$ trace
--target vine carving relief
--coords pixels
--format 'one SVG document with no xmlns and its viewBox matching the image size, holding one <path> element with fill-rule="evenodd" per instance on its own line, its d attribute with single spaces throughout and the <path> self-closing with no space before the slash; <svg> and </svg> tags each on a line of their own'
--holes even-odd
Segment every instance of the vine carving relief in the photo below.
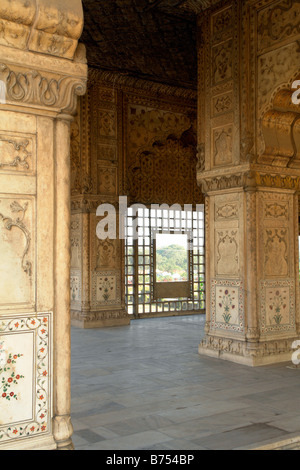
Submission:
<svg viewBox="0 0 300 470">
<path fill-rule="evenodd" d="M 15 200 L 10 206 L 12 212 L 17 214 L 21 213 L 22 215 L 13 220 L 10 216 L 6 216 L 0 213 L 0 220 L 2 220 L 4 224 L 4 229 L 11 231 L 12 228 L 15 227 L 21 230 L 25 236 L 26 242 L 25 248 L 23 252 L 22 259 L 22 267 L 23 271 L 31 277 L 32 275 L 32 263 L 28 260 L 26 258 L 29 252 L 30 248 L 31 240 L 31 236 L 29 231 L 24 222 L 24 218 L 28 208 L 28 203 L 26 202 L 23 206 Z"/>
</svg>

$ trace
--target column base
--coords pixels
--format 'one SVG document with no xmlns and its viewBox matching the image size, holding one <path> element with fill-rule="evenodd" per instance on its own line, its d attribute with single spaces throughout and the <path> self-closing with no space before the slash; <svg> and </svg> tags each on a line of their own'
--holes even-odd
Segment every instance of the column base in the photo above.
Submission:
<svg viewBox="0 0 300 470">
<path fill-rule="evenodd" d="M 74 327 L 84 329 L 91 329 L 113 327 L 126 326 L 130 326 L 130 318 L 125 310 L 99 311 L 95 311 L 83 312 L 79 311 L 71 310 L 71 325 Z"/>
<path fill-rule="evenodd" d="M 200 344 L 198 349 L 199 355 L 202 355 L 224 360 L 248 366 L 253 367 L 282 363 L 288 363 L 292 364 L 292 356 L 294 351 L 292 348 L 293 341 L 300 339 L 298 338 L 283 339 L 251 342 L 235 339 L 229 339 L 216 336 L 207 335 Z"/>
<path fill-rule="evenodd" d="M 53 451 L 57 449 L 57 444 L 54 439 L 52 435 L 47 436 L 39 437 L 28 437 L 25 439 L 20 439 L 15 442 L 10 441 L 6 443 L 5 442 L 0 445 L 0 451 Z"/>
<path fill-rule="evenodd" d="M 58 441 L 57 446 L 57 451 L 71 451 L 75 450 L 74 444 L 73 443 L 71 439 L 70 440 L 63 442 L 59 443 Z"/>
</svg>

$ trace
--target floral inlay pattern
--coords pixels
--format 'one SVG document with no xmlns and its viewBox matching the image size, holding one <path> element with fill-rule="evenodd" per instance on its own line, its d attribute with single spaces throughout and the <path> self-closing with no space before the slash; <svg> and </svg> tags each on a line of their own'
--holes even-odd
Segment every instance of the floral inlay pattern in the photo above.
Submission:
<svg viewBox="0 0 300 470">
<path fill-rule="evenodd" d="M 287 309 L 287 294 L 285 290 L 282 296 L 278 289 L 275 291 L 273 298 L 273 304 L 269 304 L 269 309 L 271 312 L 271 315 L 276 324 L 278 325 L 282 322 L 283 318 L 282 312 Z M 273 312 L 274 314 L 273 316 L 272 314 Z"/>
<path fill-rule="evenodd" d="M 244 330 L 245 326 L 243 310 L 244 306 L 244 290 L 242 281 L 237 281 L 233 280 L 231 281 L 215 279 L 212 279 L 211 284 L 211 303 L 212 307 L 211 318 L 211 325 L 213 329 L 229 330 L 237 332 L 241 332 Z"/>
<path fill-rule="evenodd" d="M 103 278 L 105 279 L 100 279 L 102 282 L 99 288 L 99 290 L 104 300 L 107 301 L 109 300 L 112 294 L 115 289 L 114 284 L 114 278 L 111 279 L 107 277 Z"/>
<path fill-rule="evenodd" d="M 3 354 L 1 356 L 6 358 L 0 362 L 0 375 L 1 379 L 0 384 L 0 389 L 1 399 L 5 399 L 9 401 L 12 399 L 18 400 L 18 395 L 12 386 L 18 385 L 20 380 L 24 378 L 24 376 L 17 373 L 16 374 L 15 365 L 17 361 L 22 355 L 20 354 L 15 354 L 9 353 L 8 356 Z M 0 342 L 0 347 L 3 351 L 3 342 Z"/>
<path fill-rule="evenodd" d="M 0 321 L 0 377 L 2 374 L 2 380 L 0 381 L 1 393 L 0 399 L 3 406 L 10 401 L 14 399 L 22 402 L 22 397 L 17 394 L 13 388 L 22 381 L 23 393 L 25 391 L 24 387 L 32 386 L 33 412 L 33 419 L 18 422 L 17 415 L 14 418 L 14 422 L 7 425 L 0 425 L 0 442 L 27 436 L 35 435 L 51 431 L 51 396 L 50 389 L 51 363 L 49 355 L 49 344 L 51 327 L 50 320 L 51 318 L 50 313 L 46 313 L 27 317 L 18 316 L 13 319 L 3 317 Z M 17 361 L 24 355 L 20 353 L 9 352 L 5 345 L 6 341 L 12 344 L 12 338 L 22 332 L 26 335 L 27 332 L 33 343 L 32 346 L 35 353 L 32 359 L 35 372 L 35 380 L 32 384 L 27 382 L 25 386 L 26 376 L 22 374 L 21 365 Z"/>
<path fill-rule="evenodd" d="M 236 292 L 234 289 L 231 294 L 226 288 L 223 295 L 219 295 L 219 306 L 224 312 L 222 315 L 226 324 L 230 323 L 232 316 L 231 312 L 236 308 L 236 299 L 235 294 L 236 296 Z M 220 294 L 224 291 L 220 289 Z"/>
<path fill-rule="evenodd" d="M 295 313 L 294 290 L 294 280 L 287 280 L 285 281 L 261 281 L 261 309 L 262 313 L 261 322 L 261 329 L 263 333 L 271 333 L 277 331 L 287 331 L 295 329 Z"/>
</svg>

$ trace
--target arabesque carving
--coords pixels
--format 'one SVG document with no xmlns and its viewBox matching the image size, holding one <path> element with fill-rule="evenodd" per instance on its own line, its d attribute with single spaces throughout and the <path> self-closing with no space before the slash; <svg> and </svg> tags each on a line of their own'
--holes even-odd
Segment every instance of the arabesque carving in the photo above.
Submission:
<svg viewBox="0 0 300 470">
<path fill-rule="evenodd" d="M 28 159 L 32 158 L 32 153 L 27 149 L 30 143 L 28 139 L 19 141 L 15 139 L 6 137 L 5 135 L 0 135 L 0 142 L 6 142 L 12 146 L 14 155 L 11 161 L 0 161 L 0 170 L 4 168 L 14 168 L 19 167 L 26 170 L 30 169 Z"/>
<path fill-rule="evenodd" d="M 259 49 L 265 49 L 276 43 L 297 35 L 300 33 L 300 24 L 299 13 L 300 9 L 299 0 L 282 0 L 275 5 L 272 5 L 259 12 L 258 17 L 258 33 Z"/>
<path fill-rule="evenodd" d="M 14 221 L 11 217 L 4 215 L 0 213 L 0 220 L 2 220 L 4 224 L 5 229 L 11 231 L 12 227 L 16 227 L 22 231 L 25 236 L 26 242 L 25 248 L 23 252 L 22 259 L 21 263 L 23 271 L 31 277 L 32 273 L 32 263 L 26 259 L 29 252 L 31 240 L 31 236 L 29 231 L 24 222 L 24 218 L 28 207 L 28 203 L 25 203 L 23 207 L 15 200 L 10 206 L 12 213 L 21 213 L 22 215 L 21 217 L 17 217 Z"/>
</svg>

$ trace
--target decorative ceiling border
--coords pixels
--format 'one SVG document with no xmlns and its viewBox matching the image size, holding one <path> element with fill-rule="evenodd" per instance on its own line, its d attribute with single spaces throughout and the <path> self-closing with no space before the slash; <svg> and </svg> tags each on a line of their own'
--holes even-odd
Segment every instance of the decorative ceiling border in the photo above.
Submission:
<svg viewBox="0 0 300 470">
<path fill-rule="evenodd" d="M 104 86 L 112 86 L 116 89 L 121 89 L 124 91 L 132 91 L 133 89 L 137 89 L 153 93 L 153 94 L 179 98 L 190 100 L 196 102 L 198 94 L 196 89 L 190 89 L 177 87 L 134 77 L 127 74 L 102 70 L 93 68 L 89 68 L 88 73 L 88 87 L 90 87 L 96 83 L 100 83 Z"/>
</svg>

